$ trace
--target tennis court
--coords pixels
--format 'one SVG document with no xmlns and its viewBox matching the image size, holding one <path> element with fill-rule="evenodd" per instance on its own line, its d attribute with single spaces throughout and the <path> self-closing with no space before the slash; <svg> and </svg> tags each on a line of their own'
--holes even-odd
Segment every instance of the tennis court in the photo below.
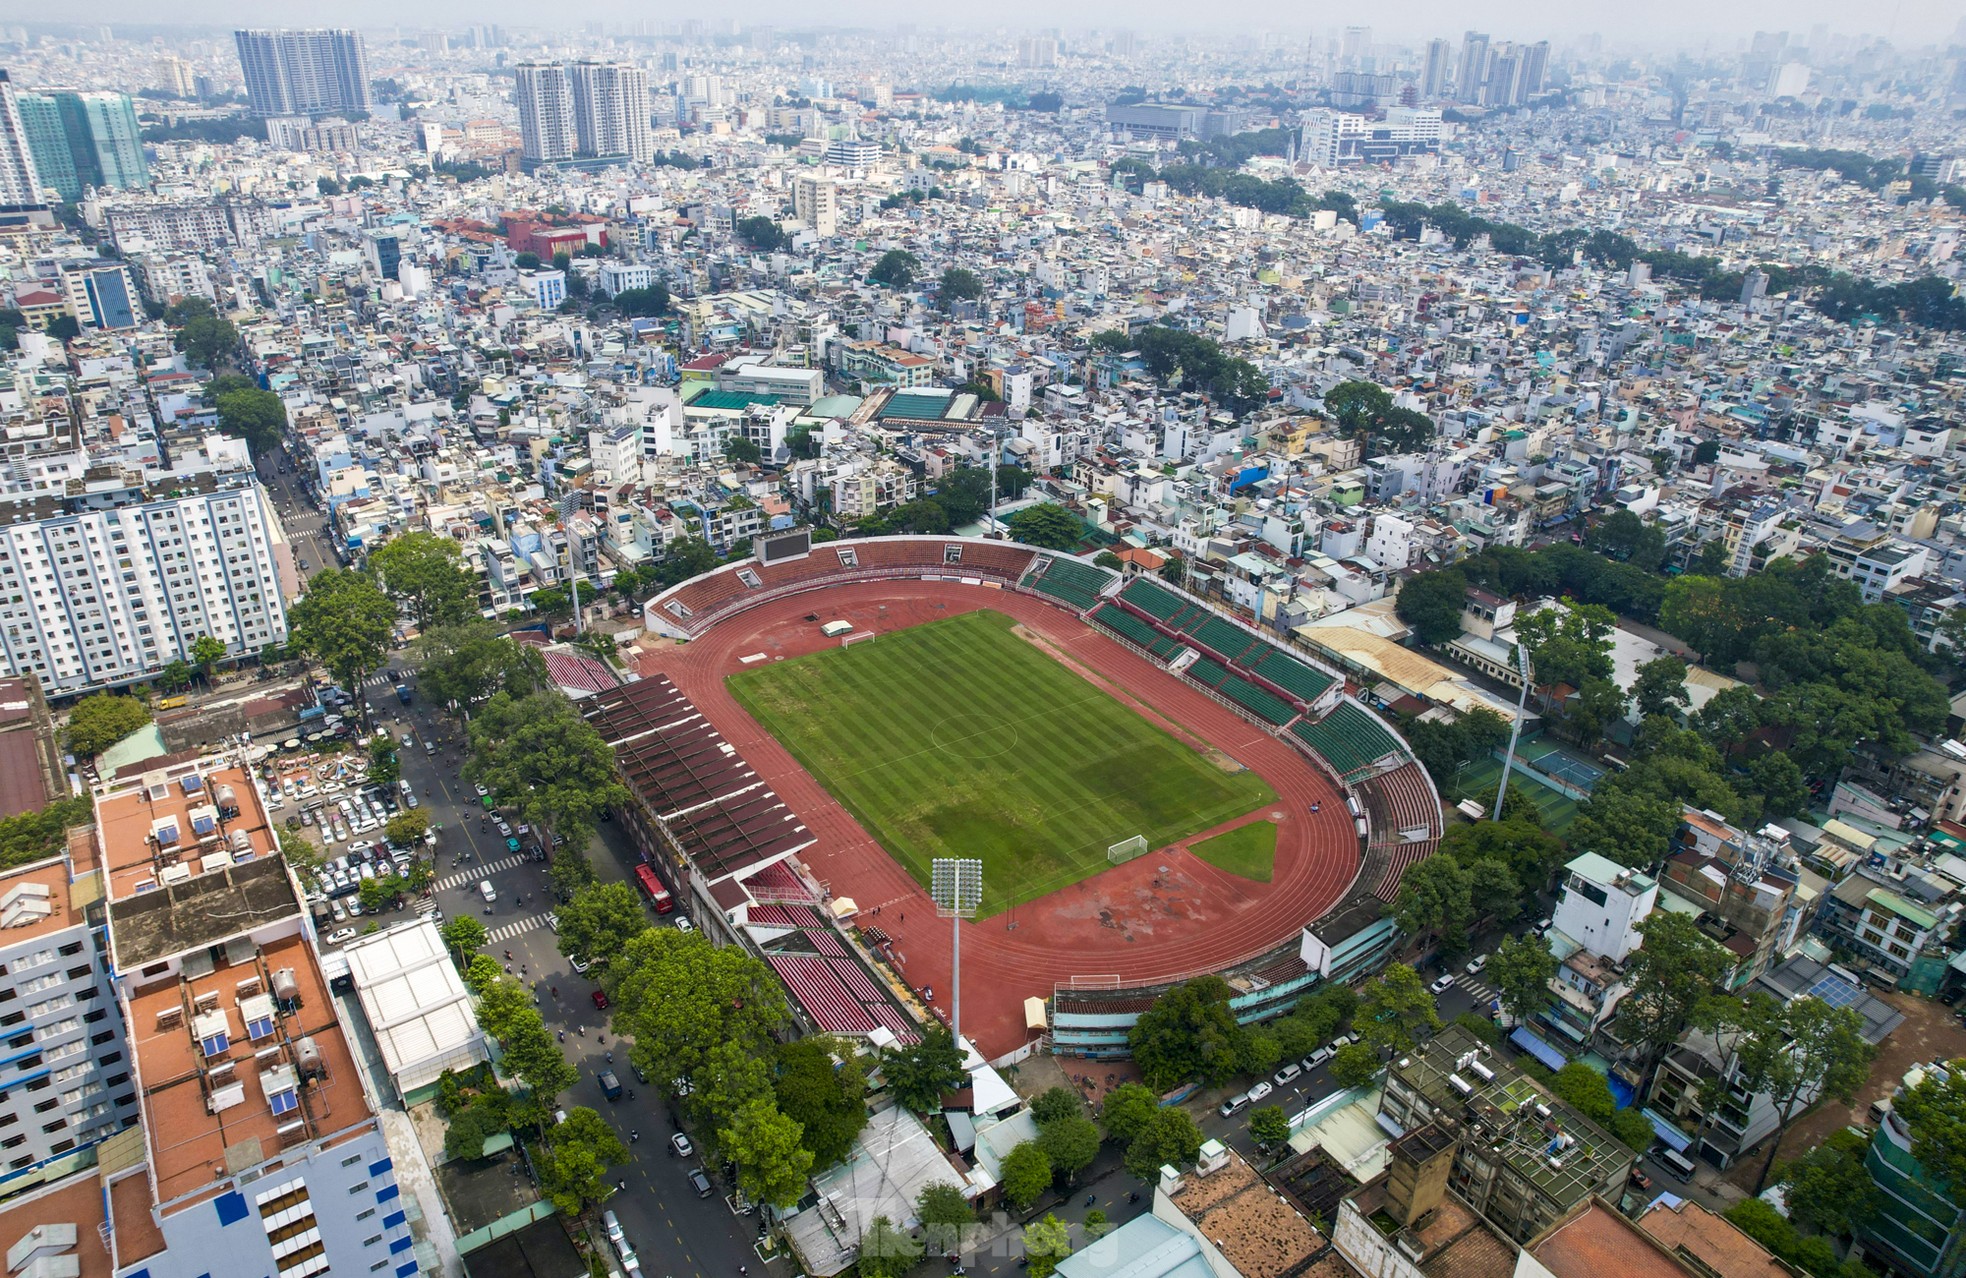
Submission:
<svg viewBox="0 0 1966 1278">
<path fill-rule="evenodd" d="M 1605 769 L 1542 739 L 1530 739 L 1520 742 L 1518 749 L 1519 756 L 1539 771 L 1559 781 L 1574 785 L 1589 793 L 1605 773 Z"/>
<path fill-rule="evenodd" d="M 1446 788 L 1449 804 L 1471 799 L 1487 808 L 1493 806 L 1502 766 L 1500 760 L 1490 756 L 1475 761 L 1460 769 Z M 1573 799 L 1517 770 L 1511 784 L 1535 804 L 1544 827 L 1559 835 L 1565 832 L 1576 816 L 1577 805 Z"/>
</svg>

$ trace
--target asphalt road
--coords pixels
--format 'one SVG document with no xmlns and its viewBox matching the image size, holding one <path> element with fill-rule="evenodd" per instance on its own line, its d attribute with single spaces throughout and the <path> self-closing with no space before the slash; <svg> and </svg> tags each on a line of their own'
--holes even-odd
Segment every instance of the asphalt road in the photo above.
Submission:
<svg viewBox="0 0 1966 1278">
<path fill-rule="evenodd" d="M 631 1162 L 616 1173 L 628 1186 L 605 1205 L 617 1213 L 647 1275 L 733 1277 L 741 1264 L 761 1275 L 785 1268 L 782 1261 L 768 1266 L 755 1251 L 758 1217 L 734 1215 L 720 1193 L 699 1200 L 685 1175 L 699 1160 L 676 1156 L 668 1140 L 676 1129 L 654 1089 L 635 1082 L 624 1047 L 608 1032 L 607 1015 L 591 1001 L 597 986 L 576 972 L 556 948 L 556 935 L 545 923 L 553 902 L 546 864 L 509 854 L 497 829 L 480 826 L 484 812 L 474 788 L 458 775 L 463 762 L 457 725 L 418 701 L 407 709 L 399 705 L 384 675 L 378 675 L 366 689 L 379 725 L 399 738 L 407 728 L 416 734 L 417 747 L 399 752 L 403 770 L 439 831 L 435 852 L 436 898 L 445 919 L 469 913 L 486 926 L 490 938 L 484 951 L 501 960 L 535 989 L 546 1026 L 563 1035 L 565 1054 L 579 1071 L 579 1079 L 561 1098 L 562 1107 L 590 1106 L 602 1115 L 630 1145 Z M 603 880 L 626 880 L 636 856 L 615 825 L 604 822 L 589 852 L 597 875 Z M 636 1096 L 609 1104 L 596 1077 L 611 1067 Z M 431 735 L 449 740 L 435 757 L 426 755 L 421 745 Z M 488 906 L 481 898 L 478 883 L 489 880 L 498 898 Z"/>
<path fill-rule="evenodd" d="M 338 564 L 325 530 L 325 515 L 304 495 L 295 472 L 279 473 L 277 455 L 262 458 L 256 463 L 262 482 L 266 486 L 297 556 L 305 565 L 300 569 L 306 577 Z"/>
</svg>

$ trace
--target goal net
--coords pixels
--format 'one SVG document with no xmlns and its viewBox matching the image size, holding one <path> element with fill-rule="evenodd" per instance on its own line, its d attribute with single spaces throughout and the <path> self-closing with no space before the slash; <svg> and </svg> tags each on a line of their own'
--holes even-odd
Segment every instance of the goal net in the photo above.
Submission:
<svg viewBox="0 0 1966 1278">
<path fill-rule="evenodd" d="M 849 647 L 859 643 L 873 641 L 876 637 L 876 633 L 871 631 L 853 633 L 846 636 L 841 640 L 841 647 Z"/>
<path fill-rule="evenodd" d="M 1118 865 L 1142 855 L 1149 851 L 1147 841 L 1143 835 L 1137 835 L 1109 846 L 1108 853 L 1109 862 Z"/>
</svg>

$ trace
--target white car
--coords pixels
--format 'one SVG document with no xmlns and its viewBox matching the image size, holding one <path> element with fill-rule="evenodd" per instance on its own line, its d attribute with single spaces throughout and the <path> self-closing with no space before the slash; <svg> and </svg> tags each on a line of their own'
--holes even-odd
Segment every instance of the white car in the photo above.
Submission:
<svg viewBox="0 0 1966 1278">
<path fill-rule="evenodd" d="M 488 796 L 490 792 L 487 786 L 482 783 L 477 783 L 474 787 L 478 796 L 481 798 Z"/>
<path fill-rule="evenodd" d="M 684 915 L 678 915 L 675 920 L 674 927 L 679 931 L 687 933 L 695 930 L 692 922 L 688 916 Z"/>
<path fill-rule="evenodd" d="M 352 939 L 358 935 L 357 929 L 350 927 L 344 927 L 328 934 L 325 939 L 328 944 L 340 944 Z"/>
<path fill-rule="evenodd" d="M 1273 1085 L 1266 1081 L 1261 1081 L 1252 1086 L 1247 1093 L 1252 1104 L 1262 1100 L 1274 1091 Z"/>
<path fill-rule="evenodd" d="M 573 970 L 578 974 L 584 974 L 589 970 L 591 963 L 583 958 L 575 957 L 570 960 Z"/>
<path fill-rule="evenodd" d="M 1453 986 L 1456 978 L 1454 973 L 1445 973 L 1430 984 L 1428 988 L 1431 994 L 1439 995 Z"/>
<path fill-rule="evenodd" d="M 1477 975 L 1485 968 L 1489 955 L 1483 954 L 1472 959 L 1465 967 L 1465 973 L 1471 976 Z"/>
</svg>

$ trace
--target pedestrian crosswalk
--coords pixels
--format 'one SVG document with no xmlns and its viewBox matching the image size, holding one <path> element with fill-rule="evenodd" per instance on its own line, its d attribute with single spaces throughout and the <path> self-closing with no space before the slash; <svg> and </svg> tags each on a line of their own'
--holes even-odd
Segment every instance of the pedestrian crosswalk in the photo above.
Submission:
<svg viewBox="0 0 1966 1278">
<path fill-rule="evenodd" d="M 542 925 L 545 916 L 541 914 L 527 917 L 489 929 L 487 933 L 487 944 L 502 942 L 536 929 Z"/>
<path fill-rule="evenodd" d="M 434 886 L 441 891 L 465 886 L 526 863 L 527 857 L 519 855 L 510 855 L 484 864 L 468 871 L 453 874 L 437 879 Z"/>
<path fill-rule="evenodd" d="M 1478 1006 L 1485 1006 L 1497 997 L 1496 991 L 1490 986 L 1475 977 L 1463 973 L 1456 978 L 1456 985 L 1470 994 L 1475 1000 Z"/>
</svg>

